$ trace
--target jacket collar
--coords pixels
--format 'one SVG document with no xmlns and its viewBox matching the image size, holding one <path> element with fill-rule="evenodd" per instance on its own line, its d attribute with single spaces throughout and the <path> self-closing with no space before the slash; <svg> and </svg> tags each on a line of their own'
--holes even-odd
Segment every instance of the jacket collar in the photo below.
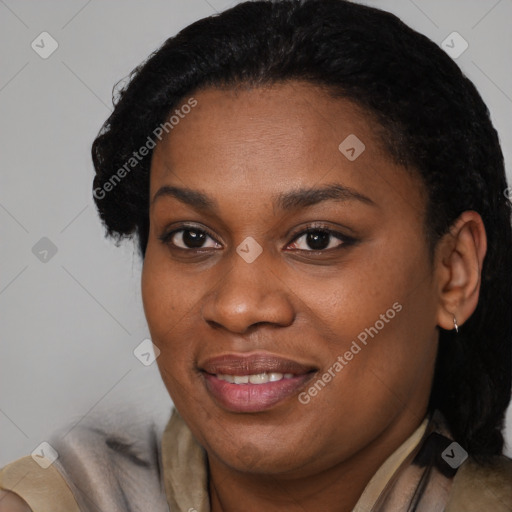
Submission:
<svg viewBox="0 0 512 512">
<path fill-rule="evenodd" d="M 196 440 L 178 412 L 175 409 L 162 435 L 162 464 L 164 484 L 167 500 L 171 510 L 178 512 L 210 512 L 208 488 L 207 460 L 205 451 Z M 375 508 L 377 501 L 389 491 L 389 485 L 395 475 L 403 469 L 405 463 L 410 464 L 427 432 L 431 433 L 436 426 L 426 418 L 410 437 L 392 453 L 375 474 L 367 485 L 353 512 L 361 512 L 391 510 L 398 512 L 398 509 Z"/>
</svg>

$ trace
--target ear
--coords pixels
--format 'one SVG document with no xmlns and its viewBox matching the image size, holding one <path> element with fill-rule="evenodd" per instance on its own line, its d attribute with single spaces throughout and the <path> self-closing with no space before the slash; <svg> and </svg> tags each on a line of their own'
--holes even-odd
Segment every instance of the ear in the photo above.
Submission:
<svg viewBox="0 0 512 512">
<path fill-rule="evenodd" d="M 477 307 L 480 290 L 482 268 L 487 248 L 487 240 L 485 228 L 481 217 L 476 211 L 464 211 L 453 224 L 449 231 L 439 242 L 436 251 L 436 274 L 439 301 L 437 315 L 437 325 L 443 329 L 450 330 L 454 329 L 454 316 L 459 327 L 468 319 Z"/>
</svg>

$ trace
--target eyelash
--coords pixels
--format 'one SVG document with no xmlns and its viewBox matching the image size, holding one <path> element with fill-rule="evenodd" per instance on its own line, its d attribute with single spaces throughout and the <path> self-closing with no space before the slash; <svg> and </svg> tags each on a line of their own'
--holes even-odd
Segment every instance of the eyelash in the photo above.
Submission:
<svg viewBox="0 0 512 512">
<path fill-rule="evenodd" d="M 290 245 L 309 233 L 323 233 L 335 238 L 342 243 L 336 247 L 329 249 L 314 250 L 314 249 L 307 250 L 303 249 L 293 249 L 296 251 L 308 253 L 324 253 L 348 247 L 356 243 L 356 239 L 333 230 L 323 225 L 312 225 L 294 235 L 292 239 L 286 246 Z M 189 253 L 194 252 L 203 252 L 210 248 L 189 248 L 185 249 L 174 245 L 171 241 L 174 235 L 181 232 L 192 231 L 206 235 L 216 243 L 219 243 L 212 234 L 206 229 L 191 225 L 182 225 L 182 226 L 158 237 L 163 244 L 170 246 L 176 250 L 184 251 Z"/>
</svg>

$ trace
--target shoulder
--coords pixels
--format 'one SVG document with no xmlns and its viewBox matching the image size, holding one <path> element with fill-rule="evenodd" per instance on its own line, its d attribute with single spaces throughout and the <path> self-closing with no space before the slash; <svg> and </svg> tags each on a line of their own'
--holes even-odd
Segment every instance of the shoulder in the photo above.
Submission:
<svg viewBox="0 0 512 512">
<path fill-rule="evenodd" d="M 471 459 L 467 460 L 459 469 L 454 479 L 449 501 L 445 512 L 480 512 L 484 510 L 491 510 L 495 512 L 512 512 L 512 460 L 504 456 L 496 456 L 487 464 L 481 465 Z"/>
<path fill-rule="evenodd" d="M 52 451 L 52 460 L 42 466 L 31 456 L 24 457 L 8 465 L 0 471 L 0 488 L 13 491 L 22 497 L 35 512 L 56 511 L 101 510 L 124 511 L 144 509 L 147 504 L 150 510 L 167 510 L 161 475 L 161 452 L 160 445 L 163 426 L 141 417 L 123 414 L 91 418 L 53 436 L 48 443 Z"/>
<path fill-rule="evenodd" d="M 78 505 L 71 490 L 58 470 L 52 465 L 40 465 L 32 456 L 25 456 L 9 464 L 0 470 L 0 489 L 13 492 L 14 496 L 9 493 L 5 495 L 5 499 L 10 501 L 9 508 L 5 508 L 6 511 L 23 510 L 32 510 L 36 512 L 50 510 L 51 506 L 55 512 L 79 512 Z M 30 508 L 22 508 L 18 497 L 21 497 Z M 21 508 L 10 508 L 17 506 Z M 42 456 L 41 460 L 46 460 Z M 8 503 L 3 503 L 6 507 Z"/>
</svg>

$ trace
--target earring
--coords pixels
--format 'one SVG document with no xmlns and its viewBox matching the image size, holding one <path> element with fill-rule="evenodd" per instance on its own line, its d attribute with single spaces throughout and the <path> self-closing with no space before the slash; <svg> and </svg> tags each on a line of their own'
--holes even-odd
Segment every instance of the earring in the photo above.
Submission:
<svg viewBox="0 0 512 512">
<path fill-rule="evenodd" d="M 454 328 L 457 334 L 459 331 L 459 329 L 455 315 L 453 315 L 453 318 Z"/>
</svg>

